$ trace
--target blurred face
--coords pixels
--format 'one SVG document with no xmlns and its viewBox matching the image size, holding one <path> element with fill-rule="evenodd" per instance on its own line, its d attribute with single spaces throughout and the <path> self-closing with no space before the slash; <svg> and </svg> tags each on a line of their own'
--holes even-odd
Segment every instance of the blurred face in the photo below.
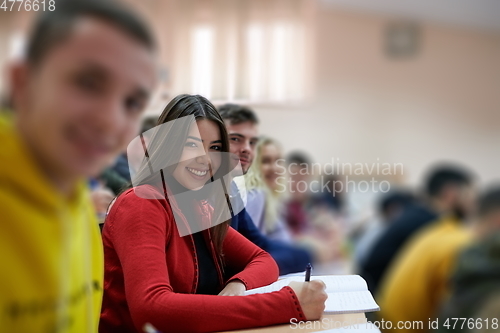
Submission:
<svg viewBox="0 0 500 333">
<path fill-rule="evenodd" d="M 233 125 L 228 121 L 224 121 L 229 135 L 230 153 L 234 154 L 240 161 L 243 173 L 245 175 L 253 160 L 255 152 L 255 147 L 258 141 L 258 125 L 248 122 Z"/>
<path fill-rule="evenodd" d="M 458 218 L 463 219 L 467 218 L 475 209 L 475 204 L 476 192 L 474 186 L 460 186 L 456 188 L 456 197 L 452 207 L 452 211 Z"/>
<path fill-rule="evenodd" d="M 308 185 L 309 187 L 310 176 L 308 173 L 307 167 L 296 163 L 293 163 L 288 166 L 290 173 L 290 191 L 291 195 L 294 200 L 302 200 L 306 199 L 308 195 L 307 191 Z"/>
<path fill-rule="evenodd" d="M 289 168 L 290 172 L 290 179 L 295 183 L 301 182 L 305 182 L 308 183 L 309 181 L 309 176 L 308 172 L 307 167 L 300 165 L 294 164 L 290 164 Z"/>
<path fill-rule="evenodd" d="M 478 221 L 476 221 L 475 228 L 476 236 L 481 239 L 487 237 L 493 233 L 497 233 L 500 229 L 500 209 L 497 209 L 484 216 L 480 217 Z"/>
<path fill-rule="evenodd" d="M 50 49 L 35 69 L 25 64 L 14 68 L 12 77 L 13 81 L 12 85 L 19 130 L 41 166 L 51 178 L 70 180 L 80 177 L 94 176 L 112 162 L 138 132 L 141 116 L 155 83 L 155 70 L 152 52 L 144 46 L 118 29 L 100 20 L 92 18 L 81 18 L 74 26 L 70 36 Z"/>
<path fill-rule="evenodd" d="M 222 144 L 220 131 L 218 125 L 209 120 L 200 120 L 191 125 L 187 140 L 186 140 L 180 160 L 173 173 L 174 178 L 183 186 L 191 190 L 200 190 L 204 185 L 217 171 L 221 164 L 221 154 Z"/>
<path fill-rule="evenodd" d="M 282 169 L 279 168 L 279 164 L 278 160 L 282 159 L 281 153 L 280 149 L 273 144 L 268 144 L 262 147 L 261 166 L 260 170 L 266 184 L 270 189 L 275 190 L 277 189 L 277 179 L 280 175 L 279 173 Z"/>
</svg>

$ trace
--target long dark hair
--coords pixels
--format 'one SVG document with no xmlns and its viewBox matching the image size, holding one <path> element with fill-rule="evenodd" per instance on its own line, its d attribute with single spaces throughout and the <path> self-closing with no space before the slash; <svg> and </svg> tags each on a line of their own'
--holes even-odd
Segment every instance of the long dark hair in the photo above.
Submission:
<svg viewBox="0 0 500 333">
<path fill-rule="evenodd" d="M 213 105 L 205 98 L 199 95 L 182 94 L 177 96 L 167 105 L 158 119 L 156 127 L 151 130 L 151 136 L 146 152 L 146 157 L 133 178 L 133 186 L 148 184 L 159 186 L 158 181 L 160 174 L 163 186 L 165 192 L 165 180 L 171 179 L 174 170 L 182 155 L 184 145 L 188 136 L 189 126 L 195 121 L 205 119 L 214 122 L 219 128 L 221 139 L 221 153 L 229 153 L 229 144 L 227 131 L 222 118 Z M 218 255 L 222 257 L 222 246 L 230 221 L 228 220 L 209 228 L 209 231 Z M 209 190 L 204 192 L 205 198 L 210 198 L 209 202 L 214 206 L 216 212 L 218 211 L 216 207 L 222 207 L 229 204 L 227 192 L 223 194 Z M 228 175 L 231 168 L 228 154 L 222 154 L 221 165 L 210 181 L 214 181 Z M 158 125 L 170 126 L 167 130 L 161 129 Z M 146 147 L 145 142 L 141 134 L 142 145 Z"/>
</svg>

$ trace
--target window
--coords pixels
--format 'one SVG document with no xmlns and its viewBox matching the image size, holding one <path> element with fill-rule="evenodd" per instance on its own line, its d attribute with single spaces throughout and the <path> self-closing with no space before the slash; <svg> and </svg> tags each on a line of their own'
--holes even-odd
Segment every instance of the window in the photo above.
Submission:
<svg viewBox="0 0 500 333">
<path fill-rule="evenodd" d="M 310 76 L 312 72 L 311 33 L 306 11 L 309 1 L 291 0 L 277 6 L 275 2 L 246 1 L 230 2 L 222 9 L 218 7 L 202 6 L 195 2 L 191 4 L 184 4 L 175 24 L 176 30 L 175 58 L 171 69 L 172 94 L 185 93 L 200 94 L 216 102 L 258 103 L 263 102 L 283 102 L 300 100 L 308 96 Z"/>
</svg>

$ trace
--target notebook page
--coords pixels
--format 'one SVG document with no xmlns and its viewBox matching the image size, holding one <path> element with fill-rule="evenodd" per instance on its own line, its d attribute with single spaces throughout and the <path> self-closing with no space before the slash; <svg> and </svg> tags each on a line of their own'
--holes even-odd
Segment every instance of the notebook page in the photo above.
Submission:
<svg viewBox="0 0 500 333">
<path fill-rule="evenodd" d="M 328 297 L 325 303 L 325 313 L 344 313 L 365 312 L 378 311 L 379 307 L 370 292 L 368 291 L 356 291 L 346 292 L 328 293 Z"/>
<path fill-rule="evenodd" d="M 381 332 L 379 328 L 375 325 L 372 323 L 368 322 L 366 323 L 362 323 L 348 326 L 340 328 L 331 329 L 323 331 L 320 332 L 322 333 L 350 333 L 354 332 L 363 333 L 379 333 Z M 319 332 L 313 332 L 316 333 L 321 333 Z"/>
<path fill-rule="evenodd" d="M 326 291 L 327 293 L 336 292 L 356 291 L 360 291 L 369 290 L 365 281 L 361 276 L 357 275 L 328 275 L 326 276 L 315 276 L 311 277 L 311 280 L 321 280 L 327 285 Z"/>
<path fill-rule="evenodd" d="M 357 291 L 368 290 L 365 280 L 360 275 L 327 275 L 323 276 L 311 276 L 311 280 L 321 280 L 327 285 L 326 291 L 327 293 L 336 292 Z M 245 295 L 260 293 L 265 293 L 277 291 L 286 286 L 292 281 L 304 282 L 304 276 L 292 276 L 277 281 L 267 286 L 262 287 L 249 290 L 245 292 Z"/>
</svg>

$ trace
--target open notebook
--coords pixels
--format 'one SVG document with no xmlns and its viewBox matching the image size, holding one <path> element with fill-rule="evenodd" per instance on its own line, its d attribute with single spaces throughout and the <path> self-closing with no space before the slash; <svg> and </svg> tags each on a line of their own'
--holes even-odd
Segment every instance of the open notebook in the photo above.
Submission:
<svg viewBox="0 0 500 333">
<path fill-rule="evenodd" d="M 325 313 L 334 313 L 338 314 L 345 313 L 368 312 L 381 310 L 380 309 L 370 292 L 364 279 L 358 275 L 327 275 L 323 276 L 312 276 L 310 280 L 322 280 L 326 285 L 326 290 L 328 298 L 325 304 Z M 253 289 L 246 291 L 244 295 L 247 295 L 277 291 L 286 286 L 292 281 L 304 282 L 304 276 L 291 276 L 277 281 L 267 286 Z"/>
<path fill-rule="evenodd" d="M 346 326 L 347 327 L 338 328 L 327 330 L 315 332 L 313 333 L 351 333 L 355 332 L 362 333 L 381 333 L 380 329 L 377 326 L 370 322 L 366 322 L 368 323 L 362 323 L 354 325 Z"/>
</svg>

